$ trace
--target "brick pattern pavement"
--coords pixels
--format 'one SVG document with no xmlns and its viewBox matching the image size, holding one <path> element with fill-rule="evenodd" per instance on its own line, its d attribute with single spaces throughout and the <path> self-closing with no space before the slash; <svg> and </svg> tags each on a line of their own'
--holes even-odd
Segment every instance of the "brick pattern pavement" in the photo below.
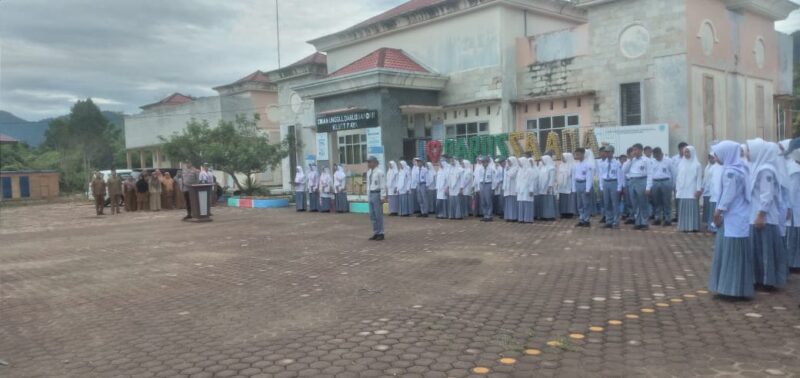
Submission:
<svg viewBox="0 0 800 378">
<path fill-rule="evenodd" d="M 711 237 L 657 228 L 647 232 L 574 229 L 571 221 L 527 225 L 387 217 L 387 241 L 370 242 L 369 222 L 363 214 L 298 214 L 290 210 L 216 209 L 213 224 L 180 223 L 180 212 L 137 213 L 114 217 L 75 216 L 92 213 L 89 206 L 59 205 L 3 209 L 0 231 L 0 359 L 10 363 L 0 373 L 1 377 L 191 377 L 402 376 L 449 377 L 482 376 L 760 376 L 769 375 L 800 376 L 800 276 L 793 276 L 789 288 L 773 294 L 761 293 L 751 302 L 720 301 L 704 291 L 711 254 Z"/>
</svg>

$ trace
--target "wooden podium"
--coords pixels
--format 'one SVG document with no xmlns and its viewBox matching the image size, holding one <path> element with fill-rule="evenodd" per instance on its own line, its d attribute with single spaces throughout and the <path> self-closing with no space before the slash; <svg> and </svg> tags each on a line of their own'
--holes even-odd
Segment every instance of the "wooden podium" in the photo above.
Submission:
<svg viewBox="0 0 800 378">
<path fill-rule="evenodd" d="M 191 185 L 190 196 L 192 220 L 198 222 L 208 222 L 212 221 L 211 216 L 211 196 L 214 195 L 213 188 L 213 184 L 196 184 Z"/>
</svg>

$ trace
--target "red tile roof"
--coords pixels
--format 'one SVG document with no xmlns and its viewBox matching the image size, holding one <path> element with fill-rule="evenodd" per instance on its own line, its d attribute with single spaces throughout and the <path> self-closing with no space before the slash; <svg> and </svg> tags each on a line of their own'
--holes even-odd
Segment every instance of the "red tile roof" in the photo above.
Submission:
<svg viewBox="0 0 800 378">
<path fill-rule="evenodd" d="M 316 52 L 312 54 L 285 67 L 284 68 L 309 64 L 327 64 L 327 55 L 319 52 Z"/>
<path fill-rule="evenodd" d="M 445 2 L 450 0 L 410 0 L 402 4 L 385 12 L 368 19 L 349 28 L 352 29 L 362 27 L 371 24 L 390 19 L 397 16 L 441 3 Z"/>
<path fill-rule="evenodd" d="M 247 82 L 256 82 L 269 83 L 270 81 L 266 74 L 259 70 L 258 70 L 242 78 L 232 84 L 239 84 Z"/>
<path fill-rule="evenodd" d="M 141 106 L 140 109 L 146 109 L 157 106 L 164 105 L 177 105 L 187 103 L 194 101 L 193 97 L 181 94 L 176 92 L 158 102 Z"/>
<path fill-rule="evenodd" d="M 365 71 L 372 69 L 381 68 L 406 71 L 428 73 L 429 71 L 414 60 L 401 50 L 389 48 L 381 48 L 349 64 L 330 74 L 329 77 L 340 76 Z"/>
<path fill-rule="evenodd" d="M 0 133 L 0 144 L 10 144 L 17 143 L 20 142 L 16 139 L 12 137 L 5 134 Z"/>
</svg>

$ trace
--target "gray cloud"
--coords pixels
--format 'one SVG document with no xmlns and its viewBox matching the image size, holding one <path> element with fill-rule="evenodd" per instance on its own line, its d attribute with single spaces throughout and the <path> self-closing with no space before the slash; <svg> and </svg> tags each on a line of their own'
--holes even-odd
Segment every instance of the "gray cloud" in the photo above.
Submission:
<svg viewBox="0 0 800 378">
<path fill-rule="evenodd" d="M 104 109 L 136 113 L 141 105 L 156 101 L 175 91 L 198 96 L 215 95 L 211 87 L 232 82 L 258 69 L 267 70 L 277 68 L 274 0 L 57 0 L 0 0 L 0 107 L 24 118 L 33 120 L 66 113 L 76 98 L 95 97 Z M 401 3 L 406 0 L 280 0 L 282 64 L 288 64 L 313 52 L 314 48 L 305 41 L 345 28 Z M 800 13 L 796 12 L 778 26 L 784 31 L 800 30 Z"/>
<path fill-rule="evenodd" d="M 102 0 L 63 0 L 0 0 L 0 101 L 2 108 L 24 118 L 33 120 L 66 113 L 76 98 L 97 97 L 102 108 L 135 113 L 140 105 L 156 101 L 175 91 L 198 96 L 214 95 L 212 87 L 234 81 L 258 69 L 267 70 L 277 68 L 274 2 L 270 0 L 245 0 L 229 1 L 207 0 Z M 315 51 L 304 41 L 342 29 L 398 4 L 404 0 L 350 0 L 344 1 L 280 0 L 282 64 L 288 64 Z"/>
</svg>

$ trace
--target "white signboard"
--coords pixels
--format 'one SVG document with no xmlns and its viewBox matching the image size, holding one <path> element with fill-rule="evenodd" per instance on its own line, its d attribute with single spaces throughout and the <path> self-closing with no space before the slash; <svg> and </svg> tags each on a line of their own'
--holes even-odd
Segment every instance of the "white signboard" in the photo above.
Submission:
<svg viewBox="0 0 800 378">
<path fill-rule="evenodd" d="M 378 160 L 380 164 L 379 166 L 385 171 L 386 170 L 384 152 L 384 148 L 382 144 L 382 135 L 381 128 L 380 126 L 366 129 L 367 146 L 367 156 L 375 156 Z"/>
<path fill-rule="evenodd" d="M 628 148 L 637 143 L 641 143 L 644 146 L 659 147 L 663 150 L 665 154 L 669 154 L 669 126 L 666 124 L 653 124 L 651 125 L 627 126 L 597 127 L 593 129 L 599 145 L 608 144 L 614 146 L 616 155 L 625 153 Z"/>
<path fill-rule="evenodd" d="M 328 133 L 316 133 L 317 143 L 317 159 L 322 161 L 323 160 L 329 160 Z"/>
</svg>

